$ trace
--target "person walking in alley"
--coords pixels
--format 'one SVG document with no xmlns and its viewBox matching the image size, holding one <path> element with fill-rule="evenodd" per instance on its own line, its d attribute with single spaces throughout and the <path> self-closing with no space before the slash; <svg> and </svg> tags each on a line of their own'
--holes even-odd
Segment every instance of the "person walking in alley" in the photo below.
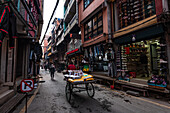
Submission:
<svg viewBox="0 0 170 113">
<path fill-rule="evenodd" d="M 54 77 L 55 69 L 55 67 L 53 63 L 51 63 L 50 67 L 49 71 L 50 69 L 51 79 L 55 78 Z"/>
</svg>

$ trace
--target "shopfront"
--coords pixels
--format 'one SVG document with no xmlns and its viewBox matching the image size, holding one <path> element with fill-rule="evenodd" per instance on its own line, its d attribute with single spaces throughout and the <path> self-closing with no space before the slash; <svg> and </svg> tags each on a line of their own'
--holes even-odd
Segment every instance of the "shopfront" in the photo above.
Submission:
<svg viewBox="0 0 170 113">
<path fill-rule="evenodd" d="M 71 61 L 74 65 L 75 65 L 77 69 L 83 69 L 82 61 L 83 59 L 83 54 L 81 48 L 77 48 L 77 49 L 67 52 L 67 62 L 68 66 Z"/>
<path fill-rule="evenodd" d="M 90 69 L 90 71 L 96 72 L 95 71 L 107 72 L 108 70 L 108 64 L 109 60 L 113 59 L 113 54 L 114 56 L 113 50 L 108 48 L 109 47 L 105 44 L 107 43 L 99 43 L 101 44 L 94 45 L 84 49 L 84 58 L 86 61 L 87 62 L 88 62 Z M 109 56 L 110 55 L 112 56 Z"/>
<path fill-rule="evenodd" d="M 168 62 L 167 51 L 166 40 L 165 38 L 163 29 L 161 25 L 156 25 L 158 26 L 153 26 L 137 32 L 135 32 L 124 37 L 115 39 L 115 42 L 119 45 L 118 47 L 118 51 L 116 54 L 116 56 L 117 76 L 128 76 L 130 77 L 148 80 L 152 80 L 154 78 L 159 83 L 165 83 L 167 81 L 168 71 Z M 151 82 L 156 81 L 154 80 Z"/>
</svg>

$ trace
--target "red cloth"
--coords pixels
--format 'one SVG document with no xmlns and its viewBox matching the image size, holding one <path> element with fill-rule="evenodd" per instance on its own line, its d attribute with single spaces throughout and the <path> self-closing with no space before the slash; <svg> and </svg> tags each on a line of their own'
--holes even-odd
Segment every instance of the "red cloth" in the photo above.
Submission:
<svg viewBox="0 0 170 113">
<path fill-rule="evenodd" d="M 125 47 L 126 53 L 124 54 L 130 54 L 130 48 L 129 47 Z"/>
<path fill-rule="evenodd" d="M 134 78 L 136 78 L 136 72 L 129 72 L 130 75 Z"/>
<path fill-rule="evenodd" d="M 75 65 L 71 64 L 68 66 L 68 70 L 76 70 L 76 69 Z"/>
</svg>

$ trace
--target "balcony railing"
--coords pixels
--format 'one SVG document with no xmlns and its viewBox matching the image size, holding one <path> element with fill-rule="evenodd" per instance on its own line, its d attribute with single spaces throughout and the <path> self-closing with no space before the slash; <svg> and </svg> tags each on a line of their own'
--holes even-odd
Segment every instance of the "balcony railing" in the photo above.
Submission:
<svg viewBox="0 0 170 113">
<path fill-rule="evenodd" d="M 68 6 L 65 12 L 64 17 L 66 16 L 69 9 L 69 6 Z"/>
<path fill-rule="evenodd" d="M 67 32 L 68 28 L 68 26 L 67 26 L 64 32 Z"/>
<path fill-rule="evenodd" d="M 70 22 L 65 30 L 64 34 L 65 32 L 65 36 L 69 33 L 72 28 L 78 23 L 77 16 L 77 15 L 76 13 Z"/>
<path fill-rule="evenodd" d="M 67 15 L 68 13 L 69 15 L 70 8 L 71 10 L 73 3 L 76 1 L 74 0 L 70 0 L 70 1 L 65 12 L 64 17 L 65 19 Z"/>
<path fill-rule="evenodd" d="M 78 17 L 76 13 L 70 22 L 69 25 L 72 26 L 73 22 L 78 19 L 76 18 Z"/>
<path fill-rule="evenodd" d="M 71 8 L 71 4 L 72 5 L 74 0 L 70 0 L 69 5 Z"/>
<path fill-rule="evenodd" d="M 69 1 L 70 0 L 64 0 L 64 2 L 63 2 L 65 6 L 67 6 Z"/>
</svg>

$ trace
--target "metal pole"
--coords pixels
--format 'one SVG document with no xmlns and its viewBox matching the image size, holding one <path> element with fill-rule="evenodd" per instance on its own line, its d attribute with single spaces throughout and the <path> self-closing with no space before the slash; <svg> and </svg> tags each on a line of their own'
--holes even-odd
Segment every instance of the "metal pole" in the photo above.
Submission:
<svg viewBox="0 0 170 113">
<path fill-rule="evenodd" d="M 25 113 L 27 113 L 27 99 L 28 93 L 26 91 L 26 102 Z"/>
</svg>

